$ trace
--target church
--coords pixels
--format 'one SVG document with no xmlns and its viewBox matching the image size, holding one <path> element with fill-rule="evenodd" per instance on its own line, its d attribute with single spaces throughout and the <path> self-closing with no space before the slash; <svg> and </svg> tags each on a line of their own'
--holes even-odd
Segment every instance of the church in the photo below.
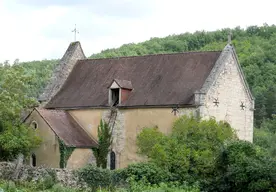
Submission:
<svg viewBox="0 0 276 192">
<path fill-rule="evenodd" d="M 30 158 L 30 164 L 34 166 L 61 167 L 61 145 L 71 149 L 71 153 L 68 153 L 67 162 L 65 167 L 75 169 L 96 161 L 90 148 L 97 147 L 97 129 L 101 119 L 105 120 L 109 125 L 112 131 L 113 141 L 108 158 L 108 168 L 113 169 L 126 167 L 129 163 L 140 162 L 143 158 L 137 155 L 136 137 L 143 128 L 156 126 L 164 133 L 170 133 L 173 123 L 179 116 L 186 115 L 199 116 L 204 119 L 212 117 L 228 122 L 235 130 L 240 140 L 253 141 L 253 134 L 254 99 L 246 81 L 233 45 L 229 42 L 222 51 L 185 52 L 179 53 L 96 59 L 89 59 L 85 57 L 80 42 L 73 42 L 69 46 L 56 68 L 49 83 L 40 98 L 40 106 L 34 109 L 25 119 L 25 123 L 36 129 L 42 140 L 41 146 L 34 150 Z"/>
</svg>

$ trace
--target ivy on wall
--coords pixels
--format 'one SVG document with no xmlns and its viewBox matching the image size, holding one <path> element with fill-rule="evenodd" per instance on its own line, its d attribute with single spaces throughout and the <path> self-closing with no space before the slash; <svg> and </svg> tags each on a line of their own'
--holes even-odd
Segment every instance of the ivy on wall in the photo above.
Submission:
<svg viewBox="0 0 276 192">
<path fill-rule="evenodd" d="M 58 139 L 59 143 L 60 157 L 60 168 L 66 168 L 67 162 L 73 151 L 74 151 L 75 147 L 70 147 L 66 146 L 64 142 L 62 140 Z"/>
</svg>

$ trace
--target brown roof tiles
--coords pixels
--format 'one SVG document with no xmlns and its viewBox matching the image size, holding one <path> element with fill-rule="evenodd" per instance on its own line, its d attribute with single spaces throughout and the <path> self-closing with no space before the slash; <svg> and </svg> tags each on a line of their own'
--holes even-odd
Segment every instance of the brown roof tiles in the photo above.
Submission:
<svg viewBox="0 0 276 192">
<path fill-rule="evenodd" d="M 126 80 L 130 82 L 133 89 L 130 94 L 127 100 L 120 104 L 118 107 L 136 107 L 157 106 L 180 105 L 194 105 L 194 92 L 200 89 L 208 76 L 221 52 L 191 52 L 172 54 L 165 54 L 141 56 L 104 59 L 93 59 L 79 60 L 72 71 L 65 83 L 58 93 L 52 98 L 46 106 L 46 108 L 73 108 L 96 107 L 108 107 L 108 87 L 114 79 L 122 80 Z"/>
</svg>

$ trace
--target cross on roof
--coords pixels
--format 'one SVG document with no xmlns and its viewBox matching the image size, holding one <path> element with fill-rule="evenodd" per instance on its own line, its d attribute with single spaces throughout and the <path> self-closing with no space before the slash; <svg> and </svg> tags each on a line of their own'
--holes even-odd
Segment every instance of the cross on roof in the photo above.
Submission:
<svg viewBox="0 0 276 192">
<path fill-rule="evenodd" d="M 76 34 L 79 33 L 79 32 L 76 27 L 76 23 L 75 26 L 75 28 L 71 31 L 74 32 L 74 41 L 76 41 Z"/>
</svg>

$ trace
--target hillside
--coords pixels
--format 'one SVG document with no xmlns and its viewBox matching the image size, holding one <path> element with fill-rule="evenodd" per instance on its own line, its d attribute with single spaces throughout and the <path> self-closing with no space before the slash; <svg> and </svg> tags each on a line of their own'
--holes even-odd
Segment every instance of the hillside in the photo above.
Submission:
<svg viewBox="0 0 276 192">
<path fill-rule="evenodd" d="M 256 125 L 260 125 L 261 121 L 265 118 L 271 118 L 271 114 L 276 113 L 276 53 L 276 26 L 272 25 L 272 26 L 265 25 L 260 27 L 252 26 L 245 29 L 238 28 L 231 29 L 232 35 L 232 41 L 235 47 L 248 82 L 255 98 L 256 98 L 255 110 L 255 119 Z M 153 38 L 142 43 L 134 44 L 133 43 L 124 45 L 117 49 L 108 49 L 96 54 L 91 55 L 90 58 L 103 58 L 125 56 L 141 55 L 163 53 L 168 53 L 188 51 L 209 50 L 220 50 L 227 44 L 227 37 L 230 29 L 224 29 L 211 32 L 204 32 L 187 33 L 176 35 L 171 35 L 164 38 Z M 16 65 L 21 65 L 25 69 L 25 73 L 33 75 L 33 79 L 29 91 L 29 95 L 37 97 L 47 82 L 51 74 L 51 73 L 58 61 L 56 60 L 44 60 L 42 61 L 36 61 L 20 63 Z M 5 65 L 2 65 L 1 69 L 5 69 Z"/>
</svg>

